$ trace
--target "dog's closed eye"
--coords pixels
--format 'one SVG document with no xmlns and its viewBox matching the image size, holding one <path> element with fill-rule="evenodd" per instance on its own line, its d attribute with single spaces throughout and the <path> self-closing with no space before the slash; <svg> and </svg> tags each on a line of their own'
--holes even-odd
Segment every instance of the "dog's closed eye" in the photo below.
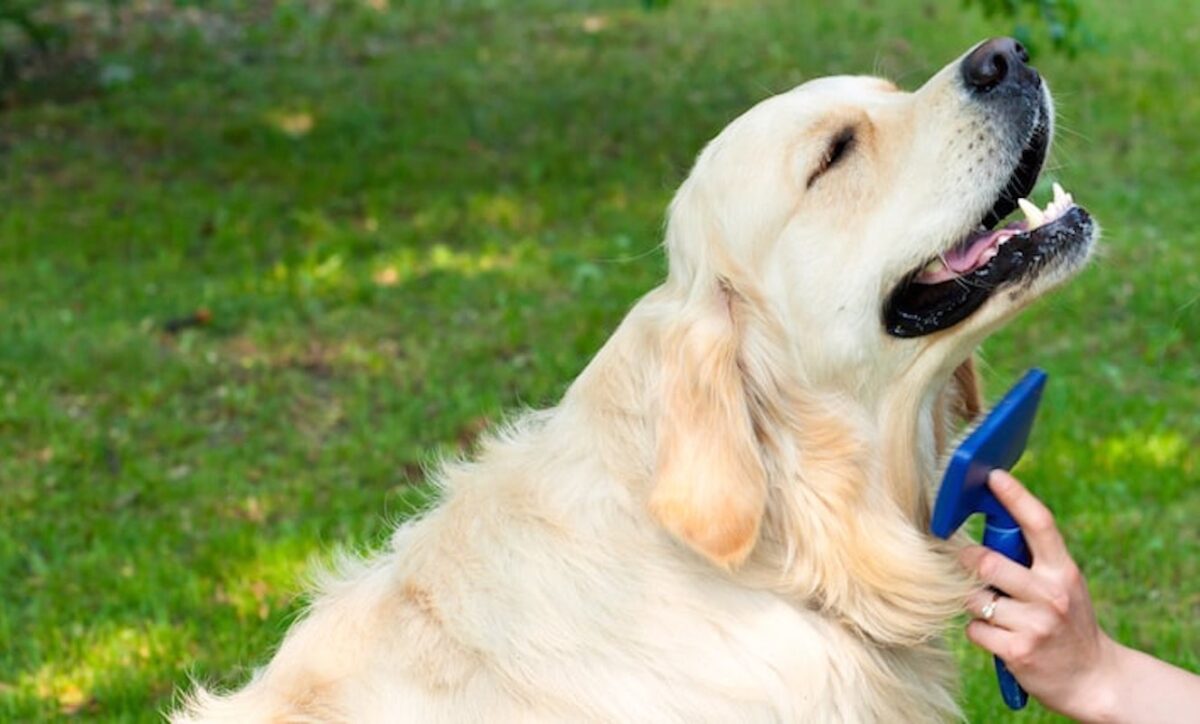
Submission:
<svg viewBox="0 0 1200 724">
<path fill-rule="evenodd" d="M 855 130 L 853 126 L 847 126 L 836 133 L 832 138 L 818 166 L 809 176 L 806 187 L 811 188 L 818 178 L 834 167 L 847 156 L 853 150 L 855 143 Z"/>
</svg>

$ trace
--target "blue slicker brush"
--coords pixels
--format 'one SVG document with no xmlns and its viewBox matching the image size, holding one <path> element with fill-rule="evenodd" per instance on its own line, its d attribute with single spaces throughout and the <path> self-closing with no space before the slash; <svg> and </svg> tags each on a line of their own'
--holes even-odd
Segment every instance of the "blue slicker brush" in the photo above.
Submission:
<svg viewBox="0 0 1200 724">
<path fill-rule="evenodd" d="M 1035 368 L 1027 372 L 955 451 L 946 470 L 935 504 L 931 525 L 932 533 L 946 540 L 974 513 L 986 515 L 982 544 L 1027 567 L 1031 565 L 1031 557 L 1019 526 L 992 494 L 987 485 L 988 474 L 995 468 L 1009 470 L 1021 457 L 1031 431 L 1047 376 L 1045 372 Z M 1028 696 L 1000 658 L 996 656 L 995 665 L 1002 698 L 1010 709 L 1019 710 L 1026 705 Z"/>
</svg>

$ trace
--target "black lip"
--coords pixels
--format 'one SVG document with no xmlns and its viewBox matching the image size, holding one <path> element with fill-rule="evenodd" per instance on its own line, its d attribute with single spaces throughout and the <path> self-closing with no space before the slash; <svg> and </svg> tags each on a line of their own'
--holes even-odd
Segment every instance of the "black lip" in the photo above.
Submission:
<svg viewBox="0 0 1200 724">
<path fill-rule="evenodd" d="M 951 327 L 971 315 L 999 288 L 1031 279 L 1052 262 L 1068 262 L 1085 253 L 1093 236 L 1094 222 L 1086 210 L 1076 206 L 1066 211 L 1061 217 L 1030 232 L 1018 234 L 999 247 L 997 255 L 982 267 L 964 276 L 934 285 L 915 284 L 911 277 L 899 286 L 889 299 L 884 312 L 885 327 L 890 335 L 903 338 L 919 337 Z"/>
<path fill-rule="evenodd" d="M 1017 208 L 1017 199 L 1028 197 L 1034 188 L 1047 155 L 1050 137 L 1048 110 L 1043 104 L 1039 111 L 1038 121 L 1025 145 L 1016 167 L 994 205 L 982 219 L 982 225 L 990 229 Z"/>
</svg>

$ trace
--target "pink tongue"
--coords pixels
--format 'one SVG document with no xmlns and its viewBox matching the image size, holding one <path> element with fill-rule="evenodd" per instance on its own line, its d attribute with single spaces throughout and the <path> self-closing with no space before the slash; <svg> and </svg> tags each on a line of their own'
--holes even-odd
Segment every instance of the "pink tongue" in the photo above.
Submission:
<svg viewBox="0 0 1200 724">
<path fill-rule="evenodd" d="M 987 249 L 994 247 L 1002 236 L 1012 236 L 1006 229 L 984 233 L 970 238 L 964 243 L 958 245 L 942 256 L 946 264 L 951 270 L 960 274 L 970 272 L 979 265 L 980 258 Z"/>
<path fill-rule="evenodd" d="M 942 255 L 945 266 L 933 272 L 924 271 L 917 276 L 914 281 L 925 284 L 933 284 L 952 279 L 975 270 L 987 260 L 982 258 L 988 250 L 993 249 L 1001 242 L 1020 232 L 1018 229 L 1006 228 L 971 236 Z"/>
</svg>

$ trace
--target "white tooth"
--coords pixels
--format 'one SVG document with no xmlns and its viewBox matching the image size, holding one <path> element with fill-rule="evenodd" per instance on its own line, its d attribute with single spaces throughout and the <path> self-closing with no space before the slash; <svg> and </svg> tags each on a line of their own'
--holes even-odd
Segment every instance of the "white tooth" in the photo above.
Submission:
<svg viewBox="0 0 1200 724">
<path fill-rule="evenodd" d="M 1029 223 L 1028 229 L 1032 230 L 1040 226 L 1044 223 L 1045 219 L 1043 212 L 1036 206 L 1026 199 L 1022 198 L 1018 200 L 1018 204 L 1025 215 Z"/>
<path fill-rule="evenodd" d="M 942 270 L 946 266 L 940 257 L 931 261 L 927 265 L 921 272 L 925 274 L 934 274 Z"/>
<path fill-rule="evenodd" d="M 1063 188 L 1059 183 L 1056 182 L 1052 184 L 1053 193 L 1055 202 L 1059 202 L 1067 196 L 1067 195 Z"/>
</svg>

